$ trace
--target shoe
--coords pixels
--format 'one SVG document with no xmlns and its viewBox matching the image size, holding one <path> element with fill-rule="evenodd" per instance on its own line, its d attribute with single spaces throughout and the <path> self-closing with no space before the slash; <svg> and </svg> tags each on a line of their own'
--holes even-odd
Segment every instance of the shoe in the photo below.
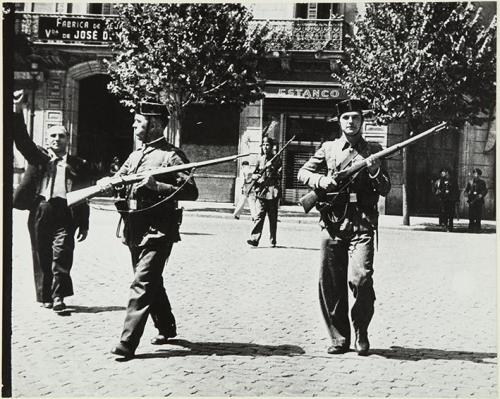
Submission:
<svg viewBox="0 0 500 399">
<path fill-rule="evenodd" d="M 63 298 L 59 297 L 55 297 L 57 298 L 54 298 L 53 309 L 55 312 L 59 312 L 65 310 L 66 308 L 66 306 L 64 302 L 63 303 Z"/>
<path fill-rule="evenodd" d="M 349 351 L 349 346 L 345 345 L 331 345 L 327 350 L 328 353 L 331 354 L 341 354 L 345 353 Z"/>
<path fill-rule="evenodd" d="M 276 243 L 271 243 L 271 247 L 275 248 L 276 247 Z"/>
<path fill-rule="evenodd" d="M 119 342 L 111 351 L 111 353 L 125 358 L 130 358 L 134 357 L 134 352 L 136 351 L 132 349 L 127 346 L 122 342 Z"/>
<path fill-rule="evenodd" d="M 258 246 L 258 242 L 254 240 L 249 239 L 248 241 L 247 239 L 247 244 L 249 244 L 251 246 L 256 247 Z"/>
<path fill-rule="evenodd" d="M 234 219 L 238 220 L 241 218 L 239 216 L 235 215 L 234 214 Z"/>
<path fill-rule="evenodd" d="M 355 348 L 359 356 L 367 356 L 369 353 L 370 346 L 368 338 L 367 331 L 356 331 L 356 335 Z"/>
<path fill-rule="evenodd" d="M 51 302 L 43 302 L 40 306 L 47 309 L 52 309 L 53 305 L 53 303 Z"/>
<path fill-rule="evenodd" d="M 169 340 L 169 339 L 173 338 L 177 335 L 174 331 L 174 333 L 164 334 L 159 334 L 153 338 L 151 339 L 150 343 L 153 345 L 160 345 L 167 344 Z"/>
</svg>

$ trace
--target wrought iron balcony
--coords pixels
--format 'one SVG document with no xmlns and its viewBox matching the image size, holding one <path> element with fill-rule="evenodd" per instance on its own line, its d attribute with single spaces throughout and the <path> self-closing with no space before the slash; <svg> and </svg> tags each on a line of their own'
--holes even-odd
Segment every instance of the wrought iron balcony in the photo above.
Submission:
<svg viewBox="0 0 500 399">
<path fill-rule="evenodd" d="M 108 46 L 113 42 L 112 32 L 106 29 L 106 21 L 118 17 L 114 15 L 104 15 L 48 14 L 24 12 L 18 12 L 16 16 L 16 34 L 25 34 L 31 43 L 39 44 L 44 43 L 70 45 L 77 45 Z M 338 53 L 343 51 L 343 41 L 347 24 L 342 16 L 330 19 L 293 19 L 271 20 L 255 20 L 251 21 L 251 27 L 267 25 L 274 35 L 271 47 L 272 51 L 301 52 L 313 52 L 322 51 L 326 53 Z"/>
<path fill-rule="evenodd" d="M 271 31 L 277 34 L 277 39 L 272 45 L 273 50 L 279 51 L 296 52 L 313 52 L 322 51 L 326 53 L 339 53 L 344 51 L 343 42 L 346 31 L 347 25 L 343 17 L 338 17 L 331 19 L 300 19 L 266 20 L 255 20 L 251 22 L 253 26 L 267 24 Z"/>
</svg>

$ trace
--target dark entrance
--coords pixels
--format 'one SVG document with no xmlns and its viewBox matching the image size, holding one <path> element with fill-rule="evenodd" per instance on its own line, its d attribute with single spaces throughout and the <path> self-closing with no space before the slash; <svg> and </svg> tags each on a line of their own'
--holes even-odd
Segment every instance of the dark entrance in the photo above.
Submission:
<svg viewBox="0 0 500 399">
<path fill-rule="evenodd" d="M 302 184 L 297 180 L 298 171 L 324 142 L 340 136 L 338 124 L 330 122 L 335 102 L 329 100 L 266 99 L 264 103 L 263 131 L 276 140 L 280 148 L 295 135 L 294 139 L 282 154 L 283 166 L 282 195 L 283 203 L 290 204 L 296 204 L 301 197 L 310 191 L 309 187 Z"/>
<path fill-rule="evenodd" d="M 409 185 L 408 202 L 410 214 L 417 216 L 433 216 L 438 214 L 439 210 L 439 204 L 432 192 L 432 188 L 434 181 L 438 178 L 440 170 L 445 167 L 450 169 L 453 178 L 457 179 L 458 175 L 458 145 L 459 135 L 454 130 L 442 133 L 436 134 L 410 147 L 408 167 L 408 177 Z"/>
<path fill-rule="evenodd" d="M 108 75 L 94 75 L 80 81 L 79 104 L 77 154 L 91 163 L 96 179 L 110 174 L 110 167 L 114 158 L 118 157 L 121 166 L 133 148 L 133 114 L 122 105 L 115 96 L 109 93 L 106 87 L 110 79 Z"/>
</svg>

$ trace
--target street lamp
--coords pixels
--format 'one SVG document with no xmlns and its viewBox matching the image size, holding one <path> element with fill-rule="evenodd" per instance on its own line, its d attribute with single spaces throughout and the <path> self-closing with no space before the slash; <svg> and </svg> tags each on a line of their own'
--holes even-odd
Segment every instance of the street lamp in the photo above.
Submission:
<svg viewBox="0 0 500 399">
<path fill-rule="evenodd" d="M 40 73 L 39 67 L 38 63 L 32 61 L 30 69 L 30 74 L 32 78 L 32 93 L 31 104 L 30 127 L 30 138 L 33 139 L 34 133 L 34 129 L 35 107 L 35 97 L 37 85 L 37 79 Z"/>
</svg>

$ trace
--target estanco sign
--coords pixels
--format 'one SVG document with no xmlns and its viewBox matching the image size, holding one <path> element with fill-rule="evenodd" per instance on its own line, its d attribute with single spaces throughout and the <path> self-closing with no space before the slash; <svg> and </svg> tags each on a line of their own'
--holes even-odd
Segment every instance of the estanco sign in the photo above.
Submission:
<svg viewBox="0 0 500 399">
<path fill-rule="evenodd" d="M 332 100 L 344 99 L 348 97 L 345 89 L 338 87 L 332 87 L 324 86 L 320 87 L 314 86 L 290 86 L 266 86 L 265 91 L 266 97 L 275 98 L 286 98 L 309 99 Z"/>
<path fill-rule="evenodd" d="M 89 42 L 110 42 L 114 40 L 114 33 L 107 28 L 107 20 L 104 18 L 83 18 L 61 17 L 53 17 L 39 16 L 39 28 L 38 33 L 39 39 L 43 40 Z"/>
</svg>

